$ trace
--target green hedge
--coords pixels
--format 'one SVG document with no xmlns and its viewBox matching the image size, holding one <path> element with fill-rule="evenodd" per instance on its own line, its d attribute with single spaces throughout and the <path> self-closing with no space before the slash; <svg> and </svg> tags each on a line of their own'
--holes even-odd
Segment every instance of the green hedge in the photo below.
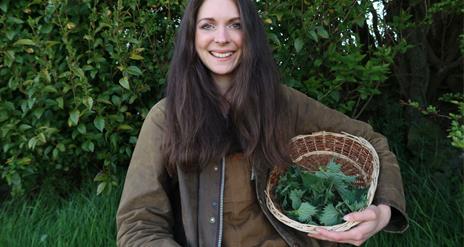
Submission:
<svg viewBox="0 0 464 247">
<path fill-rule="evenodd" d="M 186 1 L 177 0 L 73 1 L 15 0 L 0 3 L 0 163 L 1 183 L 6 184 L 14 196 L 33 191 L 44 184 L 57 188 L 70 181 L 75 185 L 90 171 L 99 185 L 98 192 L 108 191 L 118 183 L 114 174 L 117 166 L 127 166 L 142 122 L 150 107 L 162 97 L 176 30 Z M 373 96 L 379 94 L 381 86 L 389 74 L 389 67 L 396 52 L 404 50 L 406 46 L 400 42 L 380 46 L 370 33 L 365 17 L 372 8 L 372 1 L 321 1 L 290 1 L 270 0 L 257 2 L 285 82 L 331 106 L 355 116 L 360 114 Z"/>
</svg>

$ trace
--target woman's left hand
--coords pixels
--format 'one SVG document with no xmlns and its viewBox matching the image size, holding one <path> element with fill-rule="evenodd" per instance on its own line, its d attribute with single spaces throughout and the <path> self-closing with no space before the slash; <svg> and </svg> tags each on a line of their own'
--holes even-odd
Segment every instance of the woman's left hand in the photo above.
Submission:
<svg viewBox="0 0 464 247">
<path fill-rule="evenodd" d="M 378 205 L 379 206 L 372 205 L 360 212 L 356 212 L 345 215 L 344 218 L 347 221 L 358 221 L 362 223 L 353 228 L 347 231 L 341 232 L 330 231 L 320 228 L 316 229 L 317 233 L 312 234 L 308 234 L 308 236 L 314 238 L 334 242 L 351 244 L 356 246 L 360 246 L 362 244 L 373 235 L 384 228 L 390 220 L 391 215 L 391 211 L 390 206 L 382 204 Z"/>
</svg>

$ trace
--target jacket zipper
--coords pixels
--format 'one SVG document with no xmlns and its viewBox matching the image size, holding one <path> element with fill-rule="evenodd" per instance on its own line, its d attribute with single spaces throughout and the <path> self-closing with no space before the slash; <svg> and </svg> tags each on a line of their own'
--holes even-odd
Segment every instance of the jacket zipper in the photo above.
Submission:
<svg viewBox="0 0 464 247">
<path fill-rule="evenodd" d="M 219 229 L 218 238 L 217 247 L 221 247 L 222 243 L 223 225 L 223 208 L 224 194 L 224 190 L 225 170 L 225 158 L 222 158 L 221 177 L 220 197 L 219 210 Z"/>
</svg>

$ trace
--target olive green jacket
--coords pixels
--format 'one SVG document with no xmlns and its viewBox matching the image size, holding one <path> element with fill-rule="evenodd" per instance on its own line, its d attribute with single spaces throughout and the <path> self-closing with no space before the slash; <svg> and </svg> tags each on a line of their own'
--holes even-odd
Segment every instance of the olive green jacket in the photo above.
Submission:
<svg viewBox="0 0 464 247">
<path fill-rule="evenodd" d="M 223 220 L 222 215 L 225 159 L 212 162 L 198 173 L 186 173 L 177 168 L 177 176 L 170 177 L 165 168 L 166 163 L 161 151 L 165 126 L 165 100 L 161 100 L 150 111 L 143 124 L 129 167 L 117 215 L 117 238 L 118 246 L 151 246 L 155 247 L 180 246 L 202 247 L 221 246 Z M 385 230 L 392 232 L 404 232 L 408 226 L 402 182 L 400 171 L 395 155 L 390 151 L 385 137 L 373 131 L 371 126 L 363 122 L 352 119 L 341 113 L 329 108 L 293 89 L 284 87 L 287 102 L 289 127 L 294 135 L 311 133 L 319 131 L 346 132 L 367 139 L 377 151 L 380 159 L 380 172 L 374 204 L 386 204 L 392 207 L 392 217 Z M 265 204 L 264 194 L 267 178 L 267 172 L 255 172 L 255 185 L 258 201 L 265 216 L 289 246 L 330 246 L 330 243 L 311 239 L 304 234 L 282 224 L 271 215 Z"/>
</svg>

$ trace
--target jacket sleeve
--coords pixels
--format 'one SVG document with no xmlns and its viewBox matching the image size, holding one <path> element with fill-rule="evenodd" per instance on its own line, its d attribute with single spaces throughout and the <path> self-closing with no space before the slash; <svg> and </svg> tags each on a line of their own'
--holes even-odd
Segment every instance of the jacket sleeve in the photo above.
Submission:
<svg viewBox="0 0 464 247">
<path fill-rule="evenodd" d="M 383 230 L 390 232 L 404 232 L 408 227 L 408 223 L 403 186 L 400 170 L 397 160 L 394 154 L 390 151 L 387 139 L 382 135 L 374 131 L 370 125 L 364 122 L 350 118 L 344 114 L 330 108 L 294 89 L 290 89 L 290 100 L 294 102 L 292 106 L 296 107 L 296 124 L 295 129 L 297 134 L 305 134 L 320 131 L 343 132 L 362 137 L 370 142 L 378 153 L 380 161 L 380 168 L 377 188 L 373 203 L 376 204 L 385 204 L 390 206 L 392 210 L 392 216 L 389 223 Z"/>
<path fill-rule="evenodd" d="M 117 242 L 118 246 L 144 246 L 163 247 L 180 246 L 173 238 L 173 214 L 168 196 L 169 191 L 168 187 L 169 181 L 169 177 L 164 166 L 164 161 L 161 154 L 161 146 L 163 135 L 164 113 L 160 106 L 160 102 L 151 109 L 145 120 L 141 129 L 138 140 L 133 153 L 126 177 L 123 191 L 116 217 L 117 225 Z"/>
</svg>

